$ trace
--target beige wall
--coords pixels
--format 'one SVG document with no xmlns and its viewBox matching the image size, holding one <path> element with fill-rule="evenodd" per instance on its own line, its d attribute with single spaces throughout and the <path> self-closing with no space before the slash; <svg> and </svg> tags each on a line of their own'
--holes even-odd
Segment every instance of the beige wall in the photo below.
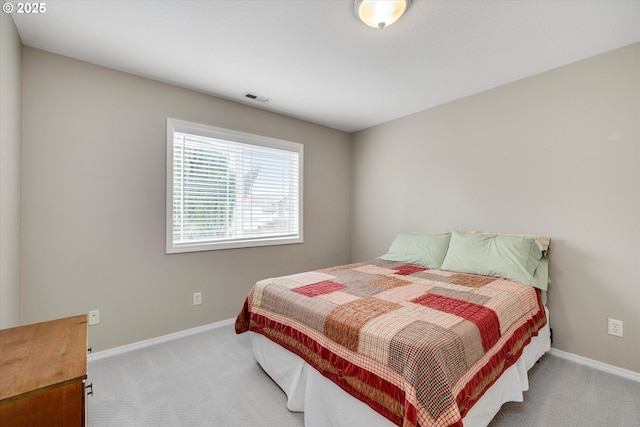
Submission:
<svg viewBox="0 0 640 427">
<path fill-rule="evenodd" d="M 555 348 L 640 372 L 640 167 L 640 43 L 359 132 L 353 136 L 301 121 L 25 47 L 23 58 L 24 101 L 21 322 L 26 323 L 101 309 L 101 324 L 90 328 L 90 340 L 95 351 L 233 317 L 253 282 L 261 278 L 371 258 L 384 253 L 396 232 L 413 230 L 430 231 L 467 227 L 498 231 L 543 233 L 553 236 L 549 301 Z M 167 116 L 295 141 L 305 144 L 305 243 L 301 245 L 168 255 L 164 254 L 165 120 Z M 606 335 L 606 317 L 624 320 L 625 337 L 621 339 Z M 191 306 L 191 293 L 203 291 L 203 306 Z"/>
<path fill-rule="evenodd" d="M 21 41 L 12 18 L 8 14 L 0 13 L 0 328 L 6 328 L 18 325 L 19 321 L 20 273 L 20 230 L 21 164 L 21 94 L 22 82 L 21 78 L 22 50 Z"/>
<path fill-rule="evenodd" d="M 26 47 L 23 58 L 24 91 L 22 304 L 20 321 L 27 323 L 100 309 L 101 324 L 89 328 L 89 338 L 94 350 L 101 350 L 237 316 L 249 288 L 259 279 L 350 262 L 350 192 L 351 138 L 349 134 L 253 108 Z M 304 144 L 304 244 L 165 255 L 165 189 L 166 117 L 175 118 L 293 141 Z M 202 291 L 202 306 L 192 306 L 192 292 Z"/>
<path fill-rule="evenodd" d="M 548 293 L 555 348 L 634 371 L 640 371 L 640 43 L 362 131 L 354 135 L 354 184 L 352 262 L 384 254 L 395 233 L 406 231 L 436 231 L 466 227 L 491 231 L 540 233 L 552 236 L 550 271 L 553 282 Z M 624 338 L 607 336 L 607 317 L 624 321 Z"/>
</svg>

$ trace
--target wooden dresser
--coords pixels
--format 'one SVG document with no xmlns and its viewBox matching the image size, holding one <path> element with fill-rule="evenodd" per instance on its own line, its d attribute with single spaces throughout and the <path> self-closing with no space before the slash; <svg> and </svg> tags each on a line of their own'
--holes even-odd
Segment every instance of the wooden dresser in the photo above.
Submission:
<svg viewBox="0 0 640 427">
<path fill-rule="evenodd" d="M 18 327 L 0 330 L 0 427 L 36 427 L 54 426 L 58 427 L 85 426 L 85 389 L 84 382 L 87 376 L 87 314 L 67 318 Z"/>
</svg>

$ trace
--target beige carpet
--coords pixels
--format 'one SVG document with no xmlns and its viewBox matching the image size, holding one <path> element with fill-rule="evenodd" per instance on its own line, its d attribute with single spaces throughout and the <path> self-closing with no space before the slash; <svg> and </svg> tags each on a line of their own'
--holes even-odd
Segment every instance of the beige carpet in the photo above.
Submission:
<svg viewBox="0 0 640 427">
<path fill-rule="evenodd" d="M 511 402 L 504 404 L 501 410 L 490 424 L 490 427 L 505 427 L 509 426 L 528 427 L 640 427 L 640 383 L 546 354 L 529 372 L 530 389 L 525 393 L 525 402 Z"/>
<path fill-rule="evenodd" d="M 94 394 L 88 398 L 88 427 L 194 427 L 198 426 L 245 427 L 303 427 L 303 414 L 289 412 L 286 408 L 286 396 L 254 362 L 247 334 L 236 336 L 231 325 L 165 343 L 89 363 L 89 381 L 93 383 Z M 507 403 L 489 426 L 493 427 L 640 427 L 640 383 L 608 374 L 546 354 L 530 372 L 531 389 L 525 393 L 525 403 Z"/>
</svg>

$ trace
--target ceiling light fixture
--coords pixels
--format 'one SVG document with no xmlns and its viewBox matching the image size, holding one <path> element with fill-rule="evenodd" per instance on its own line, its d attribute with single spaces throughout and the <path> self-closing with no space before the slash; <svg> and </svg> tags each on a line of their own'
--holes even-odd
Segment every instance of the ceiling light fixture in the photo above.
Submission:
<svg viewBox="0 0 640 427">
<path fill-rule="evenodd" d="M 354 12 L 361 21 L 370 27 L 382 29 L 392 24 L 399 19 L 408 8 L 411 0 L 354 0 Z"/>
</svg>

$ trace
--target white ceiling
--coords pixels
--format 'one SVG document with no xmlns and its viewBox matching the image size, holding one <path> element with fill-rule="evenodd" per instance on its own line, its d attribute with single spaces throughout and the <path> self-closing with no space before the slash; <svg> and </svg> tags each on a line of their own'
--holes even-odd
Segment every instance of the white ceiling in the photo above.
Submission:
<svg viewBox="0 0 640 427">
<path fill-rule="evenodd" d="M 367 27 L 353 16 L 351 0 L 78 1 L 47 0 L 45 13 L 39 15 L 13 14 L 22 42 L 26 45 L 266 109 L 345 131 L 356 131 L 636 42 L 640 42 L 640 1 L 468 1 L 438 1 L 414 0 L 406 14 L 395 24 L 382 30 Z M 272 99 L 263 104 L 242 97 L 248 91 Z"/>
</svg>

